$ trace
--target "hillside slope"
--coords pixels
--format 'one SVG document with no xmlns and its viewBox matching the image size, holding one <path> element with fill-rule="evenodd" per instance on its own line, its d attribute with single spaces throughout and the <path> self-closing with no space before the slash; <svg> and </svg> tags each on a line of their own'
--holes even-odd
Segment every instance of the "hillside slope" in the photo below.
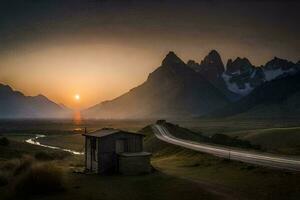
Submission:
<svg viewBox="0 0 300 200">
<path fill-rule="evenodd" d="M 0 118 L 66 118 L 71 116 L 71 111 L 65 107 L 57 104 L 42 95 L 34 96 L 26 96 L 18 91 L 14 91 L 10 86 L 6 85 L 0 84 Z"/>
<path fill-rule="evenodd" d="M 185 118 L 183 117 L 199 116 L 221 107 L 227 103 L 227 99 L 218 89 L 188 66 L 171 51 L 163 60 L 161 66 L 151 73 L 146 81 L 141 85 L 133 89 L 114 100 L 103 102 L 84 111 L 83 116 L 87 118 L 148 118 L 164 117 L 168 118 L 177 117 Z"/>
<path fill-rule="evenodd" d="M 260 86 L 255 89 L 247 96 L 238 101 L 239 102 L 232 103 L 228 106 L 213 113 L 212 116 L 231 116 L 236 115 L 236 117 L 264 117 L 293 118 L 300 117 L 300 73 L 297 74 L 290 76 L 283 77 L 266 83 Z"/>
</svg>

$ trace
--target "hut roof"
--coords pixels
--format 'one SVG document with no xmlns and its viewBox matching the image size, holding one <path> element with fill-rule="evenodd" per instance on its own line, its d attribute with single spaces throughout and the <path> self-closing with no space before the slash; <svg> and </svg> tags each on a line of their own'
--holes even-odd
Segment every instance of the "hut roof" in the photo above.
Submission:
<svg viewBox="0 0 300 200">
<path fill-rule="evenodd" d="M 122 130 L 110 128 L 104 128 L 102 129 L 91 132 L 82 134 L 84 135 L 82 136 L 95 137 L 103 137 L 114 134 L 120 133 L 127 134 L 131 134 L 141 136 L 145 136 L 139 133 L 137 133 L 127 132 Z"/>
</svg>

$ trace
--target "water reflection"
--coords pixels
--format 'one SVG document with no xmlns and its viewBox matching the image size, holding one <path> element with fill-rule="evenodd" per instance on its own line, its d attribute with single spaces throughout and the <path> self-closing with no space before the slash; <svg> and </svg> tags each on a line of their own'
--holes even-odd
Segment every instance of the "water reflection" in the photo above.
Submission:
<svg viewBox="0 0 300 200">
<path fill-rule="evenodd" d="M 47 136 L 44 135 L 36 135 L 35 137 L 25 140 L 26 143 L 27 141 L 27 143 L 35 145 L 44 147 L 52 149 L 55 149 L 68 152 L 73 154 L 76 155 L 82 155 L 85 153 L 81 152 L 78 152 L 73 150 L 61 148 L 61 147 L 52 146 L 48 145 L 42 144 L 36 140 L 40 139 L 38 138 L 43 138 Z"/>
<path fill-rule="evenodd" d="M 80 125 L 82 122 L 81 114 L 80 111 L 75 111 L 73 120 L 76 125 Z"/>
</svg>

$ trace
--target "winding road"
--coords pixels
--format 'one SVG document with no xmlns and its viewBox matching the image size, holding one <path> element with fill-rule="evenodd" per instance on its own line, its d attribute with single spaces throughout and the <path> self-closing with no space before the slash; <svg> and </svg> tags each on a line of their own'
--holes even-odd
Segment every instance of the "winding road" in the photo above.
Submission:
<svg viewBox="0 0 300 200">
<path fill-rule="evenodd" d="M 190 149 L 214 155 L 219 157 L 226 158 L 252 164 L 270 167 L 275 168 L 285 169 L 295 171 L 300 171 L 300 160 L 295 158 L 286 157 L 268 154 L 264 154 L 255 152 L 251 152 L 243 150 L 233 149 L 223 147 L 215 145 L 204 144 L 190 141 L 177 138 L 173 136 L 165 126 L 156 124 L 151 126 L 157 138 L 168 143 L 184 147 Z"/>
</svg>

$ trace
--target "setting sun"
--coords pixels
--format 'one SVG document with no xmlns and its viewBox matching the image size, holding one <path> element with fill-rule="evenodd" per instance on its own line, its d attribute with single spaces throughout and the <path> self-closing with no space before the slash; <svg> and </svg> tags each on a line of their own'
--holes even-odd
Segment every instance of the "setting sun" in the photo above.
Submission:
<svg viewBox="0 0 300 200">
<path fill-rule="evenodd" d="M 74 96 L 75 100 L 79 101 L 80 100 L 80 96 L 81 95 L 77 94 Z"/>
</svg>

